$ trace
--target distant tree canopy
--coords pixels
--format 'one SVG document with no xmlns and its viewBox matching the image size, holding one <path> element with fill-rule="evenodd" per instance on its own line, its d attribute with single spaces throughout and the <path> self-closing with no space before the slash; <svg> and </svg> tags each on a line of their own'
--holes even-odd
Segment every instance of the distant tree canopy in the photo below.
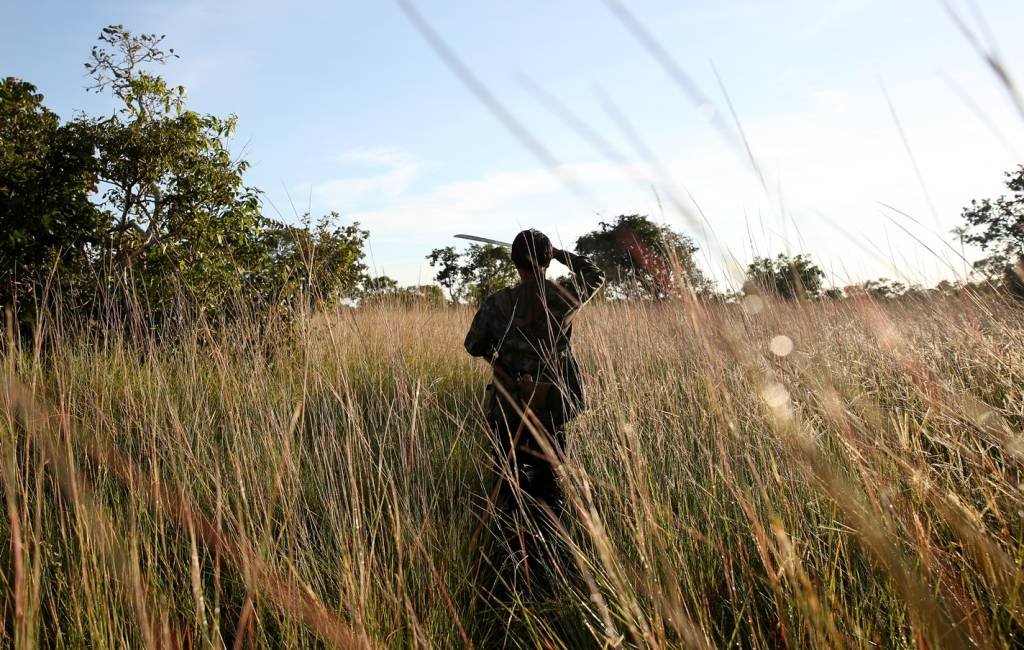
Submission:
<svg viewBox="0 0 1024 650">
<path fill-rule="evenodd" d="M 115 114 L 101 118 L 82 116 L 62 125 L 31 84 L 10 77 L 0 82 L 0 254 L 0 300 L 5 306 L 34 300 L 50 277 L 64 285 L 74 281 L 85 304 L 116 294 L 141 296 L 156 318 L 186 297 L 202 311 L 221 314 L 237 293 L 271 302 L 290 302 L 301 294 L 330 302 L 354 295 L 364 276 L 363 247 L 368 234 L 356 224 L 342 225 L 336 212 L 312 223 L 308 214 L 299 225 L 288 225 L 262 216 L 258 190 L 243 183 L 248 163 L 233 156 L 228 148 L 236 118 L 205 115 L 186 108 L 184 87 L 172 87 L 149 69 L 177 56 L 162 48 L 163 36 L 132 34 L 117 24 L 103 29 L 86 65 L 93 92 L 110 94 L 117 102 Z M 91 292 L 82 290 L 87 278 L 93 285 Z"/>
<path fill-rule="evenodd" d="M 749 265 L 746 272 L 747 278 L 743 291 L 747 294 L 764 294 L 788 300 L 814 299 L 820 295 L 825 274 L 807 255 L 801 254 L 794 256 L 780 254 L 774 258 L 766 257 L 756 257 Z"/>
<path fill-rule="evenodd" d="M 599 228 L 583 235 L 576 242 L 577 251 L 592 258 L 608 277 L 605 291 L 608 296 L 631 299 L 640 298 L 663 299 L 688 289 L 701 296 L 712 293 L 712 285 L 697 266 L 694 256 L 699 249 L 690 237 L 653 222 L 646 215 L 619 215 L 612 223 L 600 222 Z"/>
<path fill-rule="evenodd" d="M 364 280 L 359 296 L 363 300 L 371 300 L 390 296 L 396 294 L 400 290 L 397 281 L 390 277 L 383 275 L 382 276 L 368 277 Z"/>
<path fill-rule="evenodd" d="M 905 284 L 901 282 L 887 278 L 881 278 L 847 286 L 845 289 L 846 296 L 850 298 L 866 297 L 878 300 L 894 299 L 907 293 L 912 289 Z"/>
<path fill-rule="evenodd" d="M 418 285 L 403 287 L 398 290 L 397 299 L 398 303 L 404 305 L 443 306 L 446 301 L 444 293 L 440 286 L 431 284 L 425 285 Z"/>
<path fill-rule="evenodd" d="M 966 225 L 957 230 L 965 242 L 979 246 L 988 255 L 974 264 L 974 268 L 990 279 L 1001 283 L 1009 290 L 1020 297 L 1024 297 L 1024 165 L 1020 165 L 1017 170 L 1006 173 L 1006 185 L 1011 194 L 992 199 L 973 200 L 961 213 Z"/>
<path fill-rule="evenodd" d="M 387 276 L 366 277 L 359 293 L 360 304 L 382 304 L 402 306 L 423 306 L 428 307 L 443 306 L 447 300 L 441 287 L 437 285 L 423 285 L 404 287 L 400 287 L 397 281 Z"/>
<path fill-rule="evenodd" d="M 466 298 L 475 303 L 481 302 L 487 295 L 516 282 L 519 277 L 510 256 L 510 251 L 504 247 L 485 244 L 472 244 L 461 254 L 452 246 L 432 250 L 427 258 L 431 266 L 438 269 L 434 279 L 443 287 L 448 290 L 450 298 L 454 303 Z"/>
</svg>

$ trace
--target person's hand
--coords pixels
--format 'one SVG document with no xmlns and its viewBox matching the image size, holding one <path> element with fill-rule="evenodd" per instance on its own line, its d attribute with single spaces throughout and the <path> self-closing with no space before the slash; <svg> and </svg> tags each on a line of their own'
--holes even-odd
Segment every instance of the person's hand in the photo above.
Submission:
<svg viewBox="0 0 1024 650">
<path fill-rule="evenodd" d="M 566 257 L 566 253 L 563 249 L 555 248 L 553 250 L 552 259 L 553 259 L 563 264 L 565 264 Z"/>
</svg>

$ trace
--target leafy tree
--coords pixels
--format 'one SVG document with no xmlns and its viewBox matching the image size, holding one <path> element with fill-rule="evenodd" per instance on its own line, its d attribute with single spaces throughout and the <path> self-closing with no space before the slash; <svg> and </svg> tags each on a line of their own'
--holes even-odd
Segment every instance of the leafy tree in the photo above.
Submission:
<svg viewBox="0 0 1024 650">
<path fill-rule="evenodd" d="M 237 118 L 205 115 L 186 109 L 184 87 L 172 87 L 148 69 L 177 57 L 173 49 L 163 50 L 163 36 L 130 34 L 122 25 L 105 27 L 86 67 L 93 80 L 92 91 L 111 93 L 120 106 L 109 119 L 81 119 L 82 128 L 91 131 L 96 148 L 102 207 L 109 219 L 101 260 L 111 282 L 127 281 L 144 291 L 152 310 L 158 312 L 185 291 L 205 311 L 223 310 L 228 296 L 241 292 L 248 296 L 289 303 L 301 297 L 331 302 L 354 295 L 366 269 L 361 262 L 367 233 L 356 224 L 342 226 L 336 212 L 313 222 L 307 214 L 298 225 L 285 225 L 262 216 L 257 189 L 245 185 L 243 177 L 249 163 L 231 156 L 229 143 Z"/>
<path fill-rule="evenodd" d="M 748 294 L 755 293 L 766 294 L 789 300 L 802 299 L 812 299 L 819 296 L 825 274 L 807 255 L 802 254 L 791 257 L 785 254 L 779 254 L 776 258 L 764 257 L 756 257 L 747 267 L 747 280 L 744 286 L 744 292 Z"/>
<path fill-rule="evenodd" d="M 102 215 L 88 199 L 96 187 L 96 169 L 90 135 L 75 124 L 61 125 L 57 115 L 43 106 L 43 98 L 32 84 L 13 78 L 0 80 L 0 305 L 11 305 L 29 298 L 58 264 L 63 272 L 56 280 L 63 281 L 86 272 L 90 252 L 102 239 Z"/>
<path fill-rule="evenodd" d="M 443 290 L 439 285 L 423 285 L 404 287 L 399 287 L 395 280 L 387 276 L 381 276 L 373 278 L 365 278 L 360 296 L 361 304 L 391 304 L 406 307 L 418 306 L 433 307 L 441 307 L 447 302 Z"/>
<path fill-rule="evenodd" d="M 341 217 L 336 211 L 313 222 L 306 214 L 297 226 L 273 224 L 260 236 L 259 247 L 264 250 L 260 264 L 251 269 L 253 286 L 259 286 L 261 295 L 270 300 L 290 302 L 301 297 L 306 297 L 329 304 L 358 295 L 360 283 L 364 281 L 366 268 L 363 262 L 363 248 L 369 233 L 361 228 L 359 223 L 340 225 Z"/>
<path fill-rule="evenodd" d="M 961 212 L 966 225 L 954 231 L 962 237 L 964 242 L 979 246 L 988 255 L 974 264 L 975 269 L 991 279 L 1000 280 L 1007 289 L 1019 296 L 1024 297 L 1024 165 L 1020 165 L 1016 171 L 1006 173 L 1006 186 L 1011 193 L 995 199 L 974 200 Z"/>
<path fill-rule="evenodd" d="M 931 291 L 939 295 L 948 296 L 956 295 L 962 291 L 964 285 L 959 282 L 951 282 L 948 280 L 941 280 Z"/>
<path fill-rule="evenodd" d="M 435 284 L 400 287 L 397 281 L 386 275 L 373 277 L 367 276 L 363 278 L 359 293 L 360 304 L 391 304 L 403 306 L 429 306 L 433 307 L 442 306 L 447 302 L 443 288 Z"/>
<path fill-rule="evenodd" d="M 518 278 L 518 273 L 511 259 L 510 252 L 508 248 L 498 246 L 473 244 L 469 247 L 464 257 L 463 276 L 470 296 L 474 302 L 479 303 L 490 294 L 502 288 L 515 284 Z"/>
<path fill-rule="evenodd" d="M 1008 196 L 1002 196 L 994 200 L 990 199 L 974 200 L 962 212 L 962 216 L 966 223 L 958 232 L 966 243 L 977 245 L 990 254 L 975 265 L 980 270 L 994 269 L 999 271 L 1015 262 L 1017 258 L 1024 254 L 1024 164 L 1014 172 L 1006 172 L 1006 186 L 1012 193 Z"/>
<path fill-rule="evenodd" d="M 398 283 L 393 278 L 383 275 L 375 277 L 368 277 L 364 279 L 359 295 L 362 300 L 375 301 L 384 298 L 394 297 L 399 291 Z"/>
<path fill-rule="evenodd" d="M 228 143 L 236 121 L 187 110 L 183 86 L 172 87 L 148 69 L 176 57 L 172 49 L 163 50 L 163 36 L 132 34 L 119 24 L 104 29 L 86 67 L 93 81 L 90 90 L 113 95 L 119 108 L 107 119 L 81 117 L 63 126 L 31 85 L 11 78 L 0 83 L 0 301 L 8 305 L 26 295 L 50 272 L 58 281 L 89 276 L 91 291 L 81 291 L 82 305 L 97 304 L 96 296 L 135 295 L 147 304 L 149 320 L 157 321 L 184 296 L 205 312 L 227 314 L 234 296 L 292 304 L 300 298 L 334 301 L 353 295 L 364 276 L 363 247 L 368 233 L 357 224 L 341 225 L 335 212 L 312 224 L 308 216 L 298 225 L 285 225 L 262 216 L 258 191 L 242 181 L 248 164 L 231 156 Z M 109 291 L 113 288 L 127 289 L 129 294 Z"/>
<path fill-rule="evenodd" d="M 460 301 L 463 284 L 463 277 L 461 256 L 453 246 L 435 249 L 427 256 L 430 266 L 440 268 L 434 276 L 439 285 L 448 290 L 450 299 L 454 302 Z"/>
<path fill-rule="evenodd" d="M 473 244 L 462 254 L 457 253 L 453 247 L 434 249 L 427 258 L 432 267 L 440 267 L 435 278 L 441 286 L 447 288 L 454 303 L 467 296 L 477 304 L 491 293 L 516 282 L 518 275 L 507 248 L 498 246 Z"/>
<path fill-rule="evenodd" d="M 445 297 L 441 286 L 429 284 L 430 285 L 418 285 L 399 289 L 399 296 L 401 301 L 405 303 L 436 307 L 445 305 Z"/>
<path fill-rule="evenodd" d="M 583 235 L 575 242 L 578 253 L 590 256 L 605 273 L 608 280 L 604 291 L 616 297 L 664 299 L 687 287 L 699 295 L 708 295 L 713 292 L 711 283 L 696 265 L 695 256 L 698 248 L 690 237 L 653 222 L 646 216 L 635 214 L 618 216 L 613 223 L 600 222 L 599 228 Z"/>
<path fill-rule="evenodd" d="M 846 292 L 849 297 L 869 297 L 878 300 L 892 299 L 900 296 L 904 294 L 908 291 L 908 287 L 903 283 L 886 278 L 880 278 L 849 286 L 846 288 Z"/>
<path fill-rule="evenodd" d="M 242 178 L 248 164 L 231 156 L 228 143 L 237 119 L 200 114 L 185 108 L 185 89 L 171 86 L 147 70 L 147 66 L 162 64 L 177 55 L 161 47 L 163 37 L 150 34 L 134 35 L 118 24 L 103 29 L 86 69 L 93 80 L 92 91 L 111 93 L 121 104 L 116 113 L 107 119 L 82 119 L 80 126 L 92 132 L 97 151 L 102 209 L 108 213 L 111 221 L 105 242 L 104 261 L 113 279 L 129 277 L 141 282 L 151 304 L 159 304 L 183 287 L 202 307 L 216 310 L 229 290 L 242 288 L 241 279 L 251 275 L 263 264 L 260 232 L 271 224 L 261 216 L 257 190 L 245 185 Z"/>
<path fill-rule="evenodd" d="M 397 303 L 402 292 L 398 285 L 397 281 L 390 277 L 385 275 L 373 277 L 368 276 L 364 278 L 358 294 L 360 305 L 388 304 Z"/>
</svg>

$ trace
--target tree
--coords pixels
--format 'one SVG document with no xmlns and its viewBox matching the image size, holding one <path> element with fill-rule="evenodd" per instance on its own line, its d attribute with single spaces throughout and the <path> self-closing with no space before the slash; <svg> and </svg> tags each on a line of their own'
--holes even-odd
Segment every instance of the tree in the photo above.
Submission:
<svg viewBox="0 0 1024 650">
<path fill-rule="evenodd" d="M 340 225 L 342 218 L 336 211 L 313 222 L 306 214 L 297 226 L 273 224 L 260 236 L 259 247 L 262 251 L 261 264 L 253 267 L 251 286 L 258 286 L 262 295 L 270 301 L 291 302 L 303 296 L 332 305 L 342 299 L 358 296 L 361 283 L 366 279 L 363 248 L 369 233 L 356 222 L 344 226 Z"/>
<path fill-rule="evenodd" d="M 876 280 L 870 280 L 847 287 L 846 292 L 849 297 L 869 297 L 876 300 L 883 300 L 896 298 L 904 294 L 908 291 L 908 287 L 903 283 L 886 278 L 880 278 Z"/>
<path fill-rule="evenodd" d="M 75 124 L 61 125 L 57 115 L 43 106 L 43 98 L 32 84 L 13 78 L 0 80 L 0 305 L 13 305 L 32 296 L 58 263 L 63 271 L 56 281 L 65 281 L 85 274 L 91 249 L 102 240 L 102 215 L 88 199 L 96 188 L 96 168 L 90 136 Z"/>
<path fill-rule="evenodd" d="M 1014 294 L 1024 297 L 1024 165 L 1020 165 L 1016 171 L 1006 173 L 1006 186 L 1011 193 L 995 199 L 974 200 L 961 212 L 966 225 L 954 231 L 967 243 L 977 245 L 989 255 L 974 264 L 974 268 L 990 279 L 1000 282 Z"/>
<path fill-rule="evenodd" d="M 791 257 L 785 254 L 779 254 L 776 258 L 764 257 L 756 257 L 747 268 L 747 280 L 744 286 L 744 293 L 749 294 L 753 293 L 770 295 L 789 300 L 802 299 L 812 299 L 819 296 L 825 274 L 819 267 L 812 262 L 809 256 L 802 254 Z"/>
<path fill-rule="evenodd" d="M 404 303 L 436 307 L 445 305 L 445 297 L 441 287 L 437 285 L 428 284 L 406 287 L 399 289 L 399 299 Z"/>
<path fill-rule="evenodd" d="M 463 284 L 463 275 L 460 255 L 453 246 L 434 249 L 427 257 L 430 266 L 440 268 L 434 276 L 439 285 L 448 290 L 451 301 L 456 302 L 460 301 Z"/>
<path fill-rule="evenodd" d="M 509 248 L 498 246 L 474 244 L 470 246 L 464 256 L 463 275 L 470 298 L 478 304 L 490 294 L 503 288 L 515 284 L 518 277 L 518 273 L 511 259 Z"/>
<path fill-rule="evenodd" d="M 398 283 L 393 279 L 385 275 L 374 277 L 368 277 L 364 279 L 359 295 L 360 299 L 364 301 L 375 302 L 384 299 L 392 298 L 399 293 Z"/>
<path fill-rule="evenodd" d="M 387 304 L 408 307 L 420 306 L 429 307 L 441 307 L 447 302 L 442 288 L 437 285 L 423 285 L 404 287 L 399 287 L 395 280 L 387 276 L 379 276 L 372 278 L 365 278 L 360 297 L 360 304 Z"/>
<path fill-rule="evenodd" d="M 964 286 L 960 281 L 952 282 L 948 280 L 941 280 L 932 290 L 932 292 L 941 296 L 951 296 L 956 295 L 963 290 Z"/>
<path fill-rule="evenodd" d="M 241 279 L 250 275 L 262 264 L 260 233 L 271 224 L 261 216 L 257 190 L 243 184 L 243 174 L 249 164 L 232 158 L 227 144 L 237 119 L 198 114 L 186 108 L 184 87 L 171 87 L 160 77 L 147 71 L 146 66 L 163 64 L 177 55 L 160 47 L 164 37 L 150 34 L 134 35 L 118 24 L 103 29 L 86 68 L 93 80 L 91 91 L 112 93 L 121 106 L 109 119 L 82 119 L 82 127 L 92 131 L 97 150 L 102 209 L 108 213 L 111 221 L 105 242 L 104 261 L 114 280 L 130 278 L 141 283 L 152 306 L 173 299 L 182 288 L 205 309 L 217 309 L 230 289 L 242 289 Z"/>
<path fill-rule="evenodd" d="M 473 244 L 465 252 L 458 254 L 453 247 L 434 249 L 427 258 L 432 267 L 440 267 L 434 278 L 442 286 L 447 288 L 453 302 L 457 302 L 463 298 L 468 298 L 478 304 L 488 295 L 515 282 L 518 275 L 507 248 L 498 246 Z"/>
<path fill-rule="evenodd" d="M 134 35 L 118 25 L 104 28 L 86 66 L 95 92 L 109 92 L 119 103 L 114 115 L 101 119 L 83 116 L 63 125 L 30 84 L 11 78 L 0 84 L 0 304 L 16 303 L 52 276 L 66 298 L 69 279 L 91 281 L 74 283 L 75 314 L 86 315 L 105 298 L 141 299 L 153 324 L 176 309 L 183 297 L 204 312 L 227 315 L 237 296 L 292 305 L 301 298 L 331 302 L 353 296 L 364 276 L 363 249 L 368 233 L 356 223 L 342 225 L 336 212 L 311 223 L 308 214 L 298 226 L 280 223 L 262 216 L 258 190 L 244 184 L 245 161 L 233 158 L 228 149 L 236 118 L 202 115 L 186 108 L 184 87 L 172 87 L 146 69 L 177 57 L 172 50 L 162 50 L 163 36 Z"/>
<path fill-rule="evenodd" d="M 576 242 L 577 251 L 592 258 L 605 273 L 608 279 L 605 291 L 614 297 L 664 299 L 687 288 L 700 296 L 712 294 L 712 285 L 695 263 L 695 253 L 699 250 L 691 238 L 666 226 L 655 224 L 646 216 L 634 214 L 617 216 L 613 223 L 600 222 L 599 228 L 583 235 Z"/>
</svg>

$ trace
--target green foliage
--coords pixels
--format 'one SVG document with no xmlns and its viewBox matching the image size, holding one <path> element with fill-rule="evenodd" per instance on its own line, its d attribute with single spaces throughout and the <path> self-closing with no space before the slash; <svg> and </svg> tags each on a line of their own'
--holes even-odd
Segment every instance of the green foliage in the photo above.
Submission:
<svg viewBox="0 0 1024 650">
<path fill-rule="evenodd" d="M 149 64 L 163 64 L 173 58 L 179 58 L 170 47 L 166 52 L 160 48 L 165 35 L 146 34 L 134 35 L 119 24 L 105 27 L 98 38 L 99 44 L 91 49 L 91 61 L 84 64 L 87 72 L 94 82 L 89 88 L 96 92 L 109 91 L 122 102 L 121 113 L 141 122 L 151 117 L 181 112 L 184 106 L 185 90 L 183 86 L 169 88 L 163 79 L 146 71 L 142 66 Z"/>
<path fill-rule="evenodd" d="M 290 302 L 300 297 L 306 297 L 329 304 L 336 303 L 342 299 L 355 297 L 366 270 L 363 260 L 363 247 L 369 234 L 356 223 L 340 226 L 341 216 L 333 212 L 312 223 L 309 215 L 305 215 L 298 226 L 271 223 L 260 240 L 263 267 L 256 269 L 258 275 L 253 279 L 266 299 Z"/>
<path fill-rule="evenodd" d="M 967 243 L 977 245 L 988 255 L 975 263 L 974 267 L 986 277 L 1002 285 L 1014 294 L 1024 297 L 1024 225 L 1024 164 L 1015 171 L 1006 173 L 1006 186 L 1012 193 L 995 199 L 974 200 L 961 213 L 966 225 L 954 231 Z"/>
<path fill-rule="evenodd" d="M 359 295 L 360 299 L 366 301 L 375 301 L 397 295 L 399 289 L 397 281 L 387 276 L 383 275 L 375 277 L 368 277 L 364 279 Z"/>
<path fill-rule="evenodd" d="M 434 278 L 440 285 L 448 290 L 452 301 L 457 302 L 465 297 L 478 304 L 488 295 L 517 281 L 518 275 L 507 248 L 498 246 L 473 244 L 461 255 L 451 246 L 433 250 L 427 258 L 431 266 L 439 268 Z"/>
<path fill-rule="evenodd" d="M 801 254 L 794 256 L 779 254 L 776 258 L 764 257 L 756 257 L 747 268 L 747 280 L 744 286 L 744 294 L 766 294 L 789 300 L 801 300 L 817 298 L 821 292 L 824 273 L 818 266 L 814 264 L 808 255 Z"/>
<path fill-rule="evenodd" d="M 442 248 L 434 249 L 427 257 L 430 265 L 439 269 L 435 275 L 435 279 L 441 287 L 447 289 L 452 302 L 459 302 L 463 285 L 462 267 L 460 255 L 452 245 Z"/>
<path fill-rule="evenodd" d="M 61 283 L 88 278 L 93 286 L 79 295 L 82 304 L 143 299 L 149 321 L 156 323 L 179 306 L 183 298 L 203 313 L 225 314 L 238 296 L 291 305 L 300 297 L 333 302 L 354 295 L 365 271 L 362 260 L 367 232 L 355 224 L 341 226 L 336 212 L 312 223 L 308 214 L 297 227 L 263 217 L 258 191 L 243 182 L 248 163 L 232 156 L 229 146 L 237 118 L 201 114 L 186 108 L 184 87 L 172 87 L 148 69 L 178 56 L 161 48 L 163 37 L 150 34 L 133 35 L 120 25 L 104 28 L 86 66 L 94 92 L 111 94 L 119 107 L 109 118 L 79 117 L 64 126 L 29 83 L 9 78 L 0 83 L 0 263 L 0 301 L 6 305 L 20 302 L 51 274 Z"/>
<path fill-rule="evenodd" d="M 397 281 L 387 276 L 377 276 L 364 279 L 359 295 L 361 305 L 387 304 L 408 307 L 414 306 L 433 307 L 440 307 L 445 305 L 446 301 L 444 293 L 441 287 L 437 285 L 422 285 L 406 287 L 399 287 Z"/>
<path fill-rule="evenodd" d="M 580 237 L 576 242 L 577 252 L 591 258 L 604 272 L 608 279 L 604 291 L 611 296 L 632 299 L 640 298 L 663 299 L 688 288 L 698 295 L 709 295 L 712 291 L 712 285 L 697 266 L 693 256 L 699 249 L 690 237 L 653 222 L 646 216 L 635 214 L 618 216 L 613 223 L 600 222 L 599 228 Z"/>
<path fill-rule="evenodd" d="M 426 285 L 418 285 L 404 288 L 400 290 L 400 299 L 418 304 L 433 306 L 443 306 L 445 303 L 445 296 L 440 286 L 431 284 Z"/>
<path fill-rule="evenodd" d="M 163 79 L 148 72 L 144 66 L 165 63 L 174 53 L 158 48 L 163 38 L 151 34 L 133 35 L 120 26 L 105 27 L 86 67 L 92 79 L 94 92 L 109 92 L 122 103 L 117 113 L 109 118 L 80 120 L 94 134 L 102 196 L 100 208 L 110 215 L 110 230 L 103 253 L 111 280 L 130 277 L 141 283 L 151 307 L 158 310 L 183 289 L 204 309 L 220 310 L 228 293 L 244 288 L 241 280 L 256 273 L 264 263 L 259 236 L 267 224 L 261 214 L 257 190 L 244 185 L 243 176 L 248 163 L 232 158 L 227 144 L 236 124 L 235 116 L 225 118 L 200 114 L 185 108 L 183 87 L 170 88 Z"/>
<path fill-rule="evenodd" d="M 509 249 L 498 246 L 473 244 L 469 247 L 465 254 L 464 275 L 470 298 L 477 303 L 482 302 L 488 295 L 505 287 L 515 284 L 518 278 L 518 273 L 511 259 Z"/>
<path fill-rule="evenodd" d="M 90 250 L 103 239 L 101 213 L 89 202 L 89 195 L 96 189 L 96 170 L 90 133 L 77 124 L 61 125 L 58 116 L 43 106 L 43 98 L 30 83 L 8 77 L 0 83 L 0 305 L 20 302 L 38 294 L 38 289 L 58 263 L 64 271 L 60 279 L 65 280 L 84 274 Z"/>
<path fill-rule="evenodd" d="M 911 289 L 903 283 L 886 278 L 880 278 L 876 280 L 871 280 L 847 287 L 845 291 L 848 297 L 869 297 L 875 299 L 890 299 L 898 297 L 907 293 Z"/>
</svg>

